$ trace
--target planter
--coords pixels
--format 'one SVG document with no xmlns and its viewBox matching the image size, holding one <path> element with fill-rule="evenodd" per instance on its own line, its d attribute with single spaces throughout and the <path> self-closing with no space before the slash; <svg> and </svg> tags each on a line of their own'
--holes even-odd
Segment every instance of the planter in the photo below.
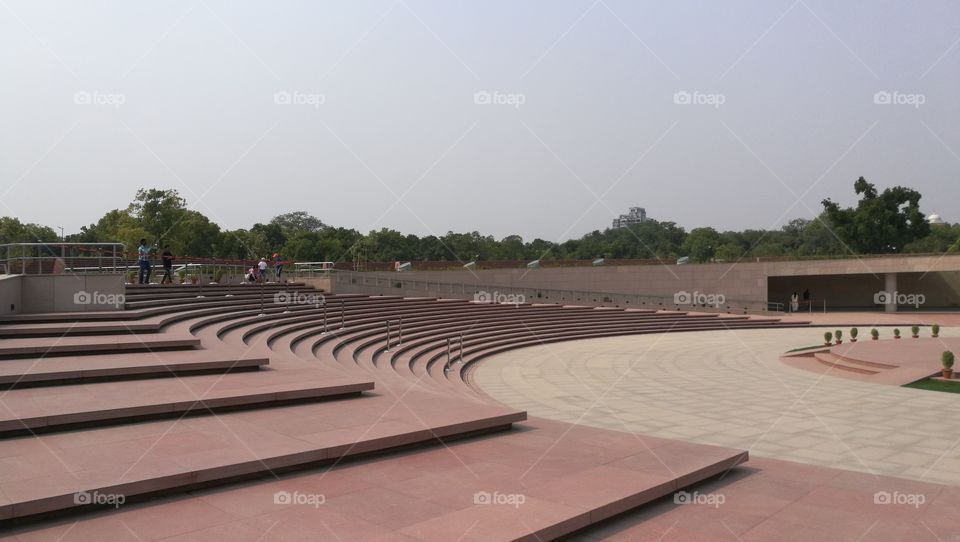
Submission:
<svg viewBox="0 0 960 542">
<path fill-rule="evenodd" d="M 842 344 L 844 342 L 841 340 L 837 340 L 836 343 L 838 345 Z"/>
<path fill-rule="evenodd" d="M 951 369 L 942 369 L 942 377 L 945 379 L 952 379 L 953 377 L 953 370 Z"/>
<path fill-rule="evenodd" d="M 915 339 L 919 338 L 919 335 L 912 335 L 912 338 L 916 338 Z"/>
<path fill-rule="evenodd" d="M 855 343 L 859 340 L 854 338 L 850 340 L 851 343 Z"/>
<path fill-rule="evenodd" d="M 872 337 L 872 340 L 876 341 L 879 340 L 879 337 Z"/>
</svg>

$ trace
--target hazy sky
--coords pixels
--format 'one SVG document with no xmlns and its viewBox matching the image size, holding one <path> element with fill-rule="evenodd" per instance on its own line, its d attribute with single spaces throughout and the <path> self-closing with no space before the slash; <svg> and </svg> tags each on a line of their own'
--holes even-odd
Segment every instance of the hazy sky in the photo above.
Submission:
<svg viewBox="0 0 960 542">
<path fill-rule="evenodd" d="M 645 206 L 649 216 L 691 228 L 706 225 L 727 229 L 778 227 L 791 218 L 813 216 L 826 196 L 850 205 L 853 181 L 861 174 L 882 187 L 903 183 L 921 190 L 923 210 L 960 222 L 960 5 L 955 1 L 801 0 L 627 2 L 618 0 L 253 2 L 223 0 L 62 2 L 0 0 L 0 214 L 73 230 L 127 204 L 139 187 L 175 188 L 196 208 L 226 228 L 246 227 L 288 210 L 306 210 L 330 224 L 366 230 L 383 227 L 419 234 L 467 231 L 561 240 L 605 227 L 630 205 Z"/>
</svg>

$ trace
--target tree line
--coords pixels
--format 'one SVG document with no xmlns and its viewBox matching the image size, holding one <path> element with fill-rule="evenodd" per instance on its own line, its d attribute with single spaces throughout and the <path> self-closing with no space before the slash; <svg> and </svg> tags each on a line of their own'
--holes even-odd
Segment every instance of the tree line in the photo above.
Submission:
<svg viewBox="0 0 960 542">
<path fill-rule="evenodd" d="M 825 198 L 821 214 L 814 219 L 796 219 L 775 230 L 718 231 L 710 226 L 687 231 L 673 222 L 652 220 L 625 228 L 597 230 L 578 238 L 560 242 L 538 239 L 526 241 L 518 234 L 500 239 L 474 232 L 421 237 L 386 228 L 363 233 L 354 229 L 331 226 L 303 210 L 278 215 L 266 223 L 255 223 L 248 229 L 225 230 L 201 213 L 187 208 L 187 202 L 174 189 L 139 189 L 129 207 L 109 211 L 97 221 L 62 239 L 66 242 L 122 242 L 132 251 L 142 237 L 168 248 L 179 257 L 209 257 L 234 260 L 258 259 L 278 251 L 286 261 L 350 261 L 360 252 L 368 261 L 431 261 L 593 259 L 640 259 L 670 261 L 686 256 L 693 262 L 730 261 L 752 257 L 807 257 L 864 254 L 960 252 L 960 224 L 929 225 L 920 209 L 920 192 L 899 185 L 880 191 L 861 176 L 853 185 L 859 200 L 854 207 L 844 208 Z M 0 244 L 22 242 L 59 242 L 59 236 L 49 226 L 21 223 L 16 217 L 0 217 Z"/>
</svg>

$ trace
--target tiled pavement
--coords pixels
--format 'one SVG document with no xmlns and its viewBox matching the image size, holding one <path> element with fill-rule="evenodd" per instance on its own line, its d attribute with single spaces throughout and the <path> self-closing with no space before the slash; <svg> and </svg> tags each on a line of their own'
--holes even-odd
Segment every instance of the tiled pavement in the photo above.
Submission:
<svg viewBox="0 0 960 542">
<path fill-rule="evenodd" d="M 790 367 L 778 361 L 781 353 L 792 348 L 817 344 L 822 330 L 719 331 L 620 337 L 551 344 L 503 353 L 482 362 L 472 376 L 474 382 L 495 399 L 536 416 L 654 436 L 748 449 L 753 457 L 766 457 L 875 474 L 960 485 L 960 395 L 880 385 L 832 377 L 828 372 L 819 374 Z M 943 328 L 942 336 L 960 337 L 960 328 Z"/>
</svg>

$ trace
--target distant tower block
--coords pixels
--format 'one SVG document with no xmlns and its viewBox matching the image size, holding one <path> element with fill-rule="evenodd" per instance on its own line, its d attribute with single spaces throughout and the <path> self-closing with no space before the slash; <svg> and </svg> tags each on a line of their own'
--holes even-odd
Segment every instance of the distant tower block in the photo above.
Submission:
<svg viewBox="0 0 960 542">
<path fill-rule="evenodd" d="M 646 212 L 644 208 L 640 207 L 630 207 L 628 214 L 622 214 L 617 218 L 613 219 L 611 227 L 615 229 L 628 227 L 632 225 L 643 223 L 647 220 Z"/>
</svg>

